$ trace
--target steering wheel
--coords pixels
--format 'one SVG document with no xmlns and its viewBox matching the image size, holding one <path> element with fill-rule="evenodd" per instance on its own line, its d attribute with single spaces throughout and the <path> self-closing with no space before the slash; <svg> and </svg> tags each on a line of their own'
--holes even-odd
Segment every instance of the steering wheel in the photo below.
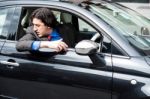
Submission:
<svg viewBox="0 0 150 99">
<path fill-rule="evenodd" d="M 101 35 L 99 33 L 95 33 L 92 37 L 91 40 L 95 42 L 98 38 L 100 38 Z M 101 46 L 100 48 L 101 44 L 100 43 L 98 44 L 99 46 L 98 52 L 100 52 L 100 50 Z"/>
<path fill-rule="evenodd" d="M 100 38 L 101 35 L 99 33 L 95 33 L 92 37 L 91 40 L 94 41 L 95 41 L 99 38 Z"/>
</svg>

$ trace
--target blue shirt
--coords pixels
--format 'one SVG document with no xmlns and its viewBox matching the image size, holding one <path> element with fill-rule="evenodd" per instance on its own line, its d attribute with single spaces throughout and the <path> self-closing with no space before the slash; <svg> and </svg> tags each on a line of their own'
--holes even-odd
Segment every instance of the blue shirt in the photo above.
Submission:
<svg viewBox="0 0 150 99">
<path fill-rule="evenodd" d="M 50 33 L 51 38 L 50 41 L 54 41 L 62 39 L 59 34 L 56 30 L 53 30 L 51 34 Z M 38 50 L 40 46 L 40 41 L 34 41 L 32 44 L 32 50 Z"/>
</svg>

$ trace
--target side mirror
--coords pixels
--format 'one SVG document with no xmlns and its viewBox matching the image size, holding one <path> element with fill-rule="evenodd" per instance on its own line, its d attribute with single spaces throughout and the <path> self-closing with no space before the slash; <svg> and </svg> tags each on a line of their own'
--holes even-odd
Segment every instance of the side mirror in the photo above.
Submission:
<svg viewBox="0 0 150 99">
<path fill-rule="evenodd" d="M 95 42 L 91 40 L 84 40 L 80 41 L 75 47 L 75 50 L 77 54 L 84 55 L 89 55 L 93 54 L 97 52 L 99 48 L 99 45 Z"/>
</svg>

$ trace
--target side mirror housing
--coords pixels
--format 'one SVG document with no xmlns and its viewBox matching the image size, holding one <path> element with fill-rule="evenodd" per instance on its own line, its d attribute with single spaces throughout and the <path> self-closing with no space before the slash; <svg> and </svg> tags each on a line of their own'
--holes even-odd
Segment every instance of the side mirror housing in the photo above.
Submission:
<svg viewBox="0 0 150 99">
<path fill-rule="evenodd" d="M 78 43 L 77 44 L 75 47 L 75 50 L 77 54 L 84 55 L 89 55 L 93 54 L 97 52 L 99 48 L 99 45 L 95 42 L 91 40 L 83 40 Z"/>
</svg>

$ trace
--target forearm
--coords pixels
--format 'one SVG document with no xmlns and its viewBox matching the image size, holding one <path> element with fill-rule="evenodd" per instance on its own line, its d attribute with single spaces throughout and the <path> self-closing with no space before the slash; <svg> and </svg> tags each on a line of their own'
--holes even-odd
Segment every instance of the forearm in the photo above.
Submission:
<svg viewBox="0 0 150 99">
<path fill-rule="evenodd" d="M 55 42 L 53 41 L 41 41 L 40 44 L 40 48 L 55 48 L 56 45 L 52 44 Z"/>
<path fill-rule="evenodd" d="M 68 47 L 68 45 L 60 40 L 56 41 L 41 41 L 40 44 L 40 48 L 47 48 L 56 49 L 57 52 L 62 51 L 62 50 L 66 51 Z"/>
<path fill-rule="evenodd" d="M 36 40 L 35 36 L 31 33 L 28 33 L 21 38 L 19 40 L 16 44 L 16 49 L 19 51 L 31 51 L 32 49 L 32 43 Z"/>
<path fill-rule="evenodd" d="M 32 50 L 31 46 L 32 46 L 33 41 L 19 41 L 18 43 L 17 41 L 16 48 L 18 51 L 28 51 Z"/>
</svg>

